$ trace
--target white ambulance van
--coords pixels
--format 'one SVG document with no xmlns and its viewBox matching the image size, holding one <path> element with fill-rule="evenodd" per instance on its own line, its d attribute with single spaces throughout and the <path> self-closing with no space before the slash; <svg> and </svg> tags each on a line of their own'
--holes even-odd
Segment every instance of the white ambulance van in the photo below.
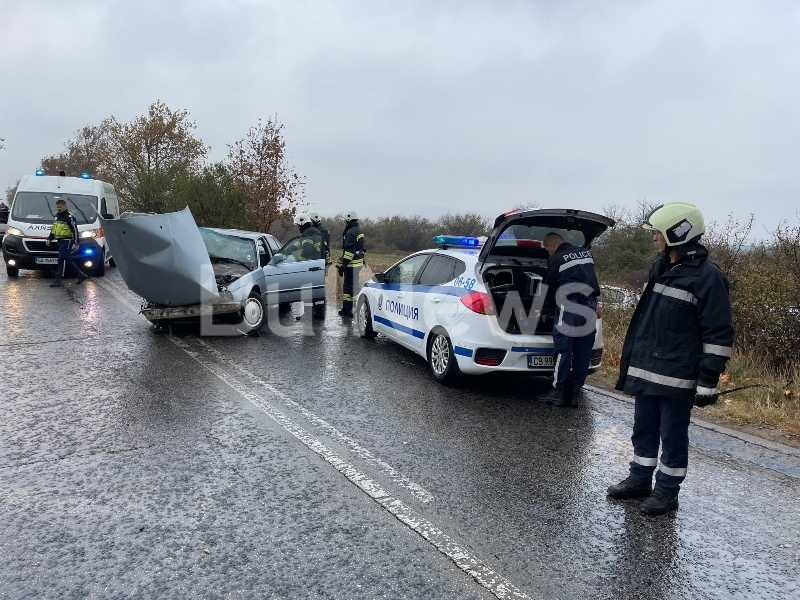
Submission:
<svg viewBox="0 0 800 600">
<path fill-rule="evenodd" d="M 9 277 L 17 277 L 20 269 L 32 270 L 55 269 L 57 265 L 58 250 L 56 244 L 45 245 L 56 213 L 56 201 L 65 200 L 68 210 L 75 218 L 78 226 L 79 249 L 72 254 L 76 264 L 89 275 L 104 276 L 106 265 L 115 266 L 98 215 L 106 219 L 119 218 L 119 205 L 115 190 L 111 184 L 92 179 L 86 172 L 79 177 L 57 176 L 48 176 L 41 170 L 37 170 L 35 175 L 24 176 L 20 182 L 10 209 L 5 235 L 2 241 L 3 257 Z"/>
</svg>

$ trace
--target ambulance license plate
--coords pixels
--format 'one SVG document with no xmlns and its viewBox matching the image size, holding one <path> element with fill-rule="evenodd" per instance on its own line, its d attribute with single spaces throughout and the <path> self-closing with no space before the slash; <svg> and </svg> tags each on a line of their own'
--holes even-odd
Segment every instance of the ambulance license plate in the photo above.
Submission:
<svg viewBox="0 0 800 600">
<path fill-rule="evenodd" d="M 554 367 L 554 357 L 551 355 L 528 355 L 528 367 L 531 368 Z"/>
<path fill-rule="evenodd" d="M 45 257 L 47 258 L 37 257 L 35 260 L 36 264 L 58 264 L 58 258 L 53 258 Z"/>
</svg>

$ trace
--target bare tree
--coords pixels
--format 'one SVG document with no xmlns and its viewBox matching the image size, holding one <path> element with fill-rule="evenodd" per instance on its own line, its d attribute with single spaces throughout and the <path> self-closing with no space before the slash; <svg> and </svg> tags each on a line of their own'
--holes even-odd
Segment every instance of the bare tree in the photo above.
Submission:
<svg viewBox="0 0 800 600">
<path fill-rule="evenodd" d="M 291 219 L 300 207 L 305 206 L 304 199 L 305 178 L 298 175 L 288 163 L 286 157 L 286 145 L 283 135 L 284 126 L 275 117 L 264 123 L 259 119 L 258 124 L 250 128 L 246 136 L 233 144 L 229 145 L 228 164 L 245 199 L 249 215 L 254 227 L 260 232 L 268 232 L 275 223 Z"/>
<path fill-rule="evenodd" d="M 137 211 L 163 212 L 167 208 L 169 196 L 174 192 L 175 182 L 189 173 L 197 173 L 202 167 L 208 148 L 192 134 L 196 126 L 186 110 L 173 111 L 159 100 L 149 106 L 148 115 L 138 117 L 128 124 L 121 124 L 113 116 L 104 122 L 106 129 L 106 143 L 101 144 L 100 162 L 114 184 L 125 208 Z"/>
<path fill-rule="evenodd" d="M 86 172 L 97 178 L 102 179 L 112 174 L 103 171 L 102 159 L 104 152 L 104 146 L 107 142 L 108 121 L 104 121 L 98 126 L 86 126 L 75 132 L 75 139 L 66 142 L 64 152 L 45 157 L 41 161 L 41 168 L 47 173 L 57 173 L 63 170 L 67 175 L 74 176 Z"/>
</svg>

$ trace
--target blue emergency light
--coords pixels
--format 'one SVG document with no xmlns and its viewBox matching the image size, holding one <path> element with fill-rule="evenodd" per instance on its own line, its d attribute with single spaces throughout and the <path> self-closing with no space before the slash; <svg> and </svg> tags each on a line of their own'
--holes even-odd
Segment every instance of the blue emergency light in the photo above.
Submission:
<svg viewBox="0 0 800 600">
<path fill-rule="evenodd" d="M 91 175 L 87 172 L 83 172 L 80 177 L 83 179 L 91 179 Z"/>
<path fill-rule="evenodd" d="M 91 248 L 86 248 L 83 250 L 83 254 L 86 255 L 92 255 L 93 253 L 93 249 Z"/>
<path fill-rule="evenodd" d="M 433 238 L 433 241 L 438 244 L 444 246 L 448 246 L 472 248 L 478 247 L 480 244 L 479 238 L 473 237 L 467 237 L 444 235 L 438 235 Z"/>
<path fill-rule="evenodd" d="M 37 176 L 43 176 L 45 175 L 45 171 L 42 169 L 36 169 L 35 174 Z"/>
</svg>

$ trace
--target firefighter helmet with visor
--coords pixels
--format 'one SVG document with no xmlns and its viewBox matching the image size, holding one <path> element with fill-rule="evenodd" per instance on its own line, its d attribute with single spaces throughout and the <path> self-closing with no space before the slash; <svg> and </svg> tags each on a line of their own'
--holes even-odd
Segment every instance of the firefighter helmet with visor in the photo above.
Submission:
<svg viewBox="0 0 800 600">
<path fill-rule="evenodd" d="M 656 207 L 648 216 L 642 227 L 648 230 L 660 232 L 664 237 L 668 247 L 678 246 L 695 240 L 705 233 L 705 226 L 702 214 L 694 204 L 679 202 L 664 204 Z"/>
</svg>

